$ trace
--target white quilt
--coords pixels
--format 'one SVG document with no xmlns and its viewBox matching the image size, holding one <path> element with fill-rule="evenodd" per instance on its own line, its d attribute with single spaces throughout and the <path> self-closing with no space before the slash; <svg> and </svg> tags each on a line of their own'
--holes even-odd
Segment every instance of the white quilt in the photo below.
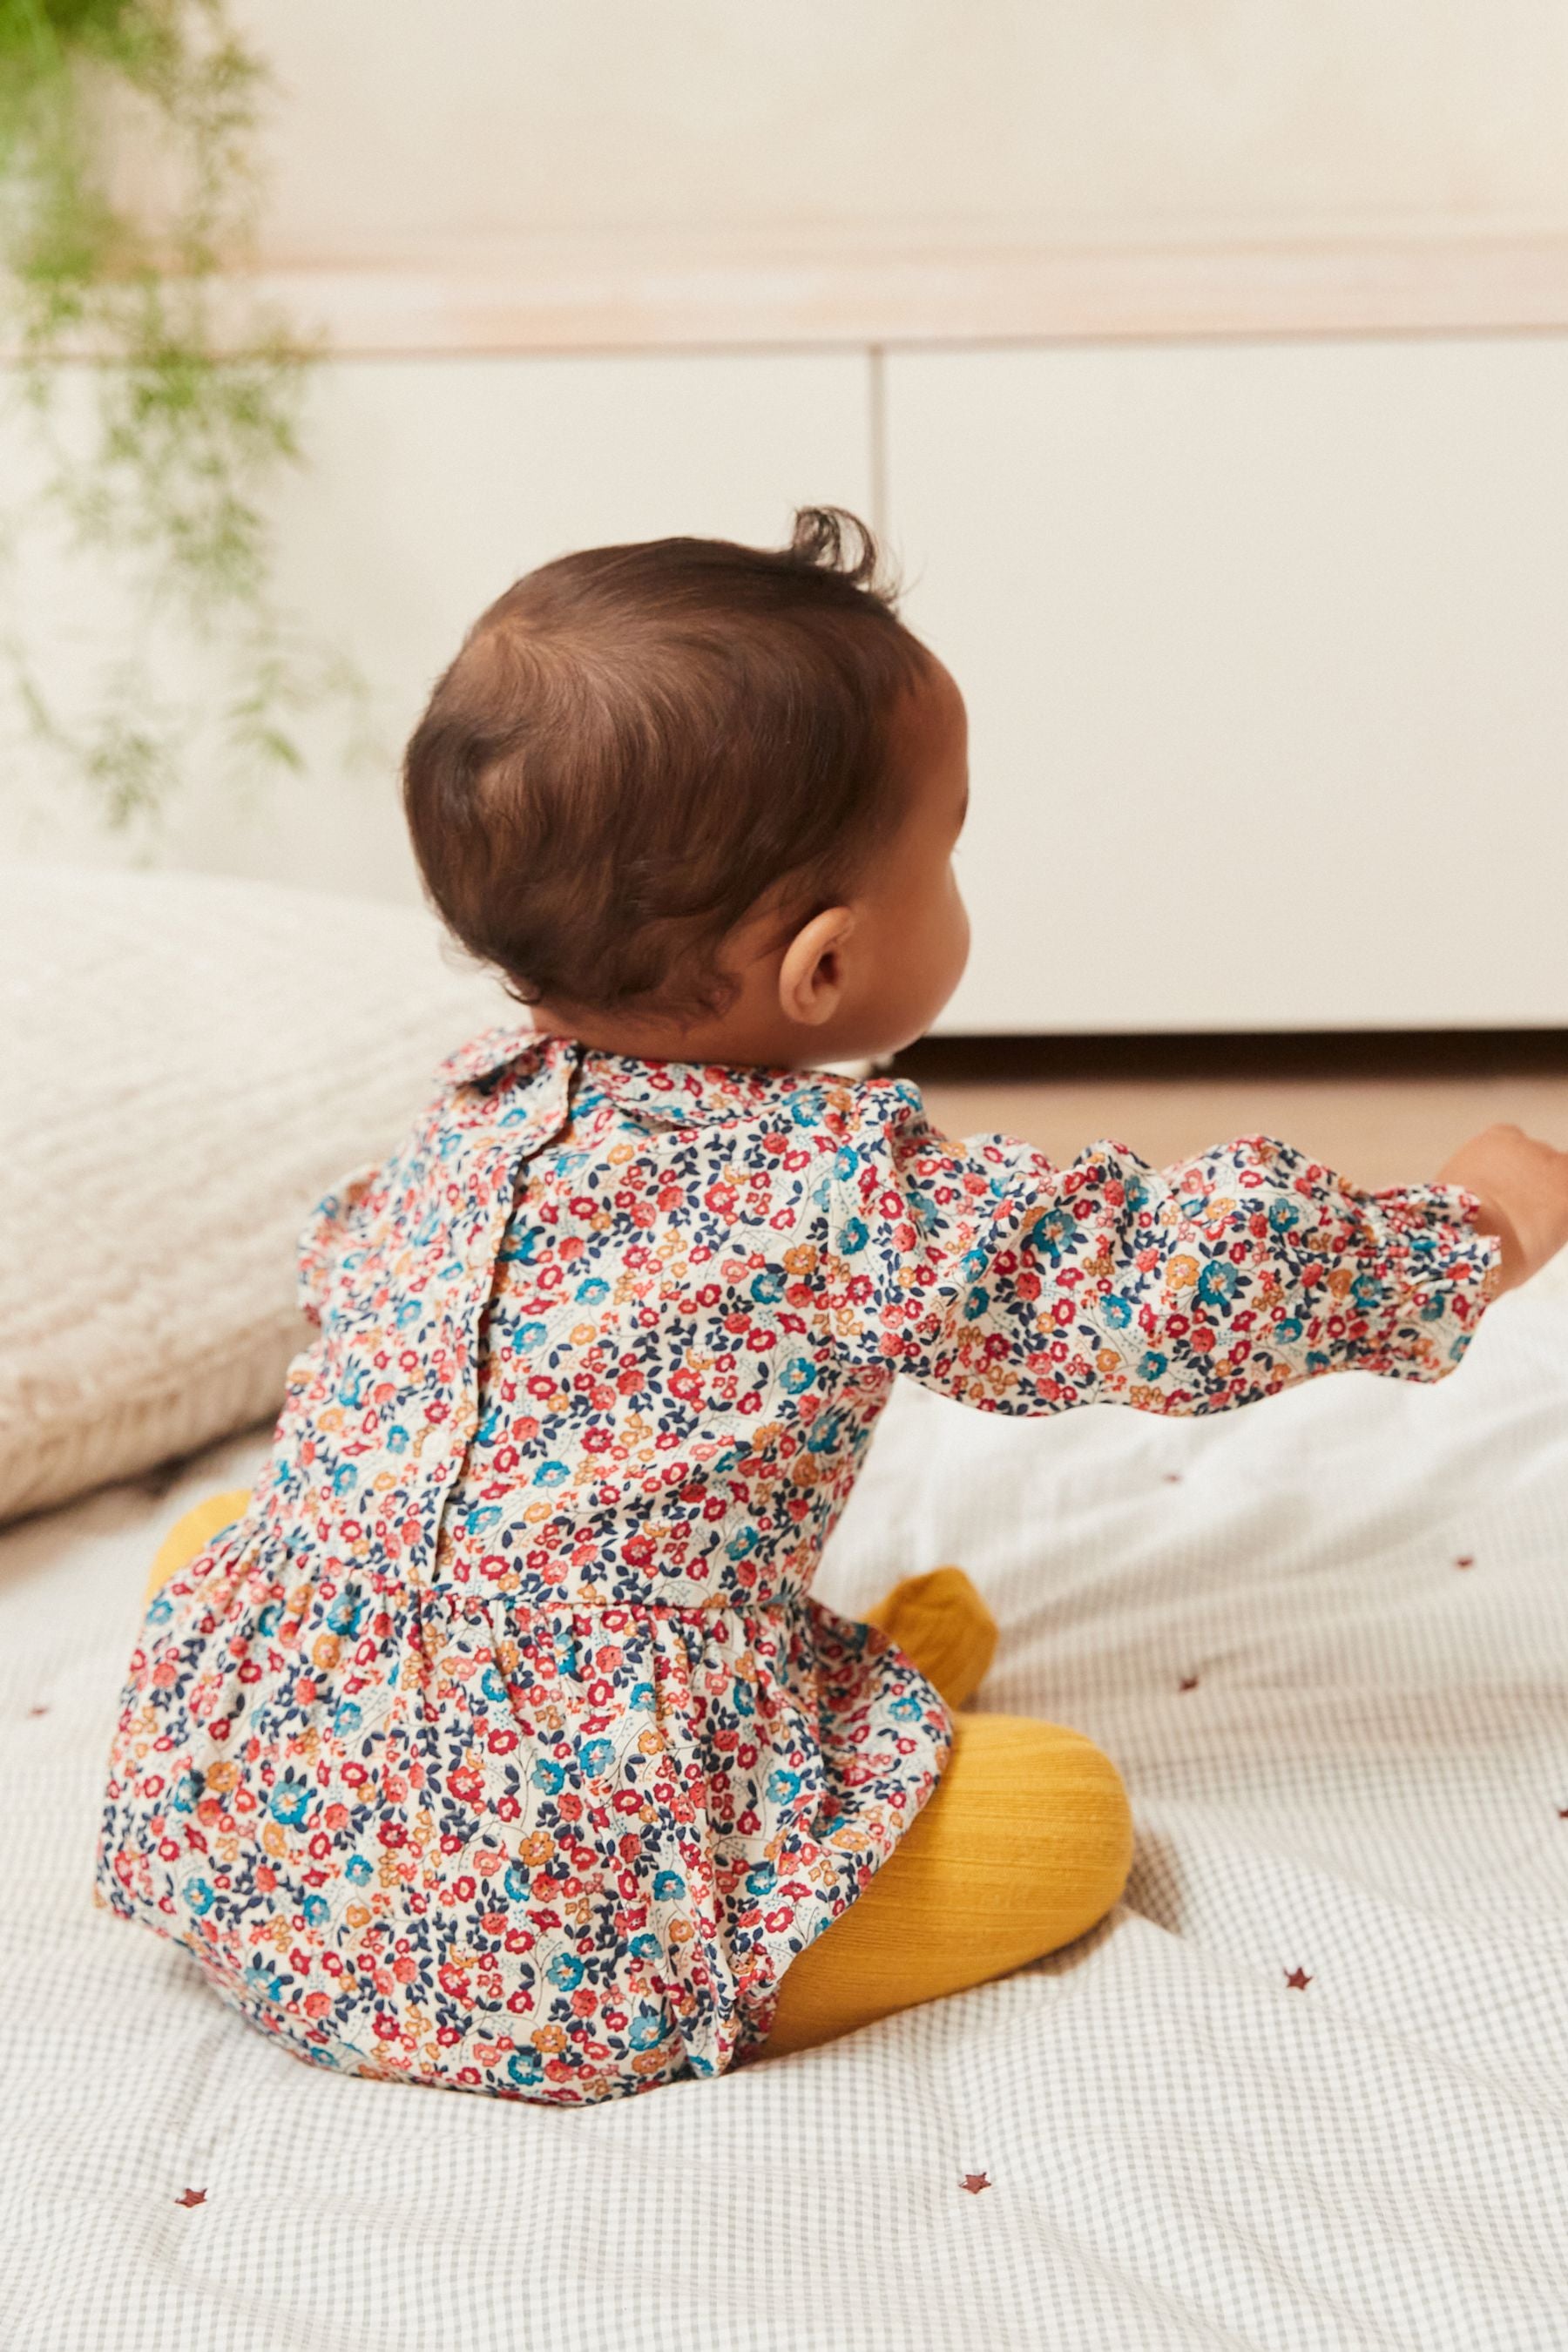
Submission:
<svg viewBox="0 0 1568 2352">
<path fill-rule="evenodd" d="M 1342 1375 L 1230 1417 L 1181 1423 L 1102 1407 L 1030 1425 L 979 1416 L 911 1389 L 895 1401 L 817 1590 L 852 1611 L 900 1574 L 951 1559 L 966 1563 L 1004 1622 L 1004 1644 L 981 1703 L 1078 1725 L 1121 1762 L 1138 1819 L 1138 1853 L 1125 1903 L 1096 1934 L 1037 1969 L 795 2058 L 584 2111 L 552 2110 L 317 2074 L 266 2042 L 210 1997 L 184 1957 L 89 1906 L 99 1783 L 149 1556 L 169 1524 L 201 1494 L 249 1477 L 267 1430 L 197 1457 L 163 1493 L 121 1484 L 0 1537 L 0 2341 L 13 2352 L 900 2352 L 1247 2347 L 1561 2352 L 1568 2343 L 1568 1299 L 1560 1282 L 1494 1308 L 1458 1377 L 1433 1391 Z"/>
</svg>

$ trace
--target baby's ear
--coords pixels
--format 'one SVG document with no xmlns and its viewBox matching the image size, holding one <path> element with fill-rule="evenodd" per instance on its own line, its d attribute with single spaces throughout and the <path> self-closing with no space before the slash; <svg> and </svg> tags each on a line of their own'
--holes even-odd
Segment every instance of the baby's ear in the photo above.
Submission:
<svg viewBox="0 0 1568 2352">
<path fill-rule="evenodd" d="M 838 1009 L 845 985 L 844 949 L 857 920 L 851 909 L 838 906 L 817 914 L 797 931 L 786 949 L 778 973 L 779 1005 L 786 1019 L 803 1025 L 817 1026 L 828 1022 Z"/>
</svg>

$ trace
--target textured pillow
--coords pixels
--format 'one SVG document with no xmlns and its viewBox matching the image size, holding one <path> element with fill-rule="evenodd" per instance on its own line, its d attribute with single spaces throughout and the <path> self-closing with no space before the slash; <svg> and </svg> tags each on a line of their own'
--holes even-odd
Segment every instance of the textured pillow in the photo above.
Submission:
<svg viewBox="0 0 1568 2352">
<path fill-rule="evenodd" d="M 526 1018 L 492 978 L 462 962 L 427 912 L 235 879 L 22 864 L 0 869 L 0 1521 L 194 1450 L 280 1409 L 289 1359 L 317 1335 L 296 1306 L 294 1243 L 320 1196 L 349 1171 L 390 1151 L 430 1094 L 435 1066 L 465 1039 L 497 1022 Z"/>
</svg>

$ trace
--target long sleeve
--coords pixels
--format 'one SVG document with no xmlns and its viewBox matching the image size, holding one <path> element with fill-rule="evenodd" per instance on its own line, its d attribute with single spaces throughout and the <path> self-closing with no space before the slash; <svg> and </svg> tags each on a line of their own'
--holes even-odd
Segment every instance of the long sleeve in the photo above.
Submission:
<svg viewBox="0 0 1568 2352">
<path fill-rule="evenodd" d="M 1479 1202 L 1457 1186 L 1362 1192 L 1298 1150 L 1263 1136 L 1244 1137 L 1171 1170 L 1154 1171 L 1122 1145 L 1100 1141 L 1064 1171 L 1026 1144 L 993 1135 L 955 1144 L 931 1129 L 912 1087 L 890 1082 L 863 1087 L 840 1139 L 829 1192 L 825 1294 L 837 1346 L 855 1361 L 897 1370 L 979 1408 L 1030 1416 L 1097 1401 L 1170 1413 L 1223 1411 L 1328 1370 L 1357 1369 L 1409 1380 L 1436 1381 L 1457 1365 L 1497 1284 L 1498 1243 L 1474 1227 Z"/>
<path fill-rule="evenodd" d="M 356 1166 L 319 1200 L 296 1241 L 296 1301 L 301 1312 L 320 1328 L 323 1324 L 330 1303 L 333 1276 L 355 1212 L 363 1202 L 383 1163 L 374 1160 Z"/>
</svg>

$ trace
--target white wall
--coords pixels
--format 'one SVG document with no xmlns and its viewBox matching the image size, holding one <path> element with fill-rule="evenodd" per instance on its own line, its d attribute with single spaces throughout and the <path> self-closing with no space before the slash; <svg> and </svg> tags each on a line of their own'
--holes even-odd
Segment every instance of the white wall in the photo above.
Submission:
<svg viewBox="0 0 1568 2352">
<path fill-rule="evenodd" d="M 284 260 L 393 250 L 426 239 L 489 239 L 604 226 L 763 232 L 847 224 L 869 231 L 974 226 L 1037 238 L 1314 235 L 1331 223 L 1568 226 L 1568 14 L 1557 0 L 472 0 L 448 11 L 363 0 L 246 0 L 240 16 L 273 59 L 287 101 L 277 126 L 268 250 Z"/>
</svg>

